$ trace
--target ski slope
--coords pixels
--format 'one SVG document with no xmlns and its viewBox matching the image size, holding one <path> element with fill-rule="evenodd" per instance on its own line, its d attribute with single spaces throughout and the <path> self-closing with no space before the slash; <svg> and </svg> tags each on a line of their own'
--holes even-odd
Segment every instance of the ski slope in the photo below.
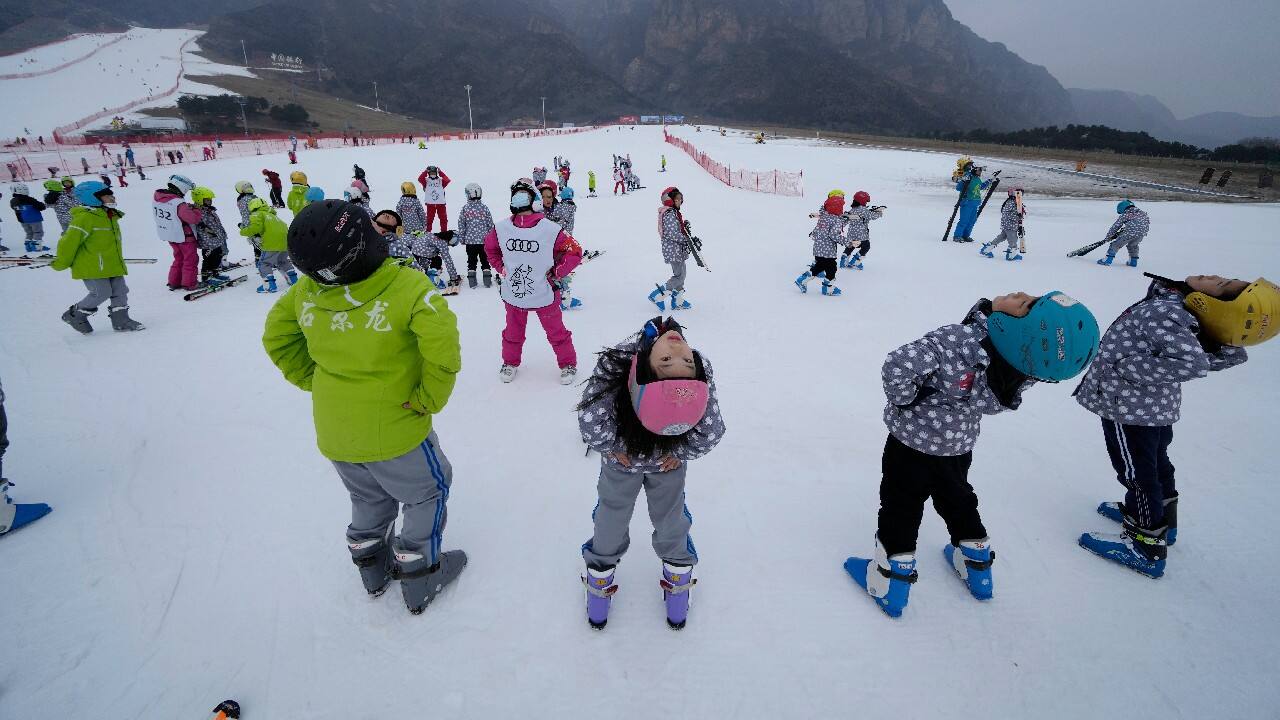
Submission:
<svg viewBox="0 0 1280 720">
<path fill-rule="evenodd" d="M 970 475 L 997 553 L 994 601 L 974 602 L 941 557 L 946 528 L 929 508 L 920 532 L 919 578 L 902 619 L 887 619 L 841 569 L 846 556 L 871 552 L 885 431 L 879 369 L 887 352 L 940 325 L 959 321 L 979 296 L 1060 289 L 1089 304 L 1104 327 L 1147 289 L 1139 270 L 1065 258 L 1066 251 L 1101 236 L 1114 218 L 1115 199 L 1044 199 L 1028 184 L 1027 259 L 1016 264 L 979 257 L 976 246 L 938 242 L 956 195 L 946 181 L 954 159 L 930 154 L 771 142 L 677 129 L 711 155 L 735 166 L 805 171 L 806 198 L 783 198 L 725 188 L 648 127 L 547 138 L 304 151 L 299 168 L 333 197 L 347 184 L 353 161 L 367 170 L 375 207 L 393 206 L 400 184 L 436 163 L 452 178 L 448 203 L 455 222 L 464 183 L 479 182 L 499 215 L 511 181 L 560 154 L 572 160 L 580 242 L 608 252 L 579 271 L 573 288 L 587 306 L 568 315 L 584 379 L 596 349 L 619 340 L 656 313 L 644 295 L 668 274 L 656 243 L 657 192 L 677 184 L 713 272 L 689 267 L 687 337 L 714 362 L 728 435 L 688 472 L 688 505 L 702 562 L 688 629 L 667 630 L 642 502 L 607 630 L 592 632 L 584 620 L 579 545 L 590 536 L 599 458 L 584 457 L 572 407 L 582 387 L 560 387 L 552 352 L 532 322 L 522 368 L 510 386 L 497 381 L 503 310 L 495 290 L 465 288 L 448 302 L 459 316 L 465 369 L 435 428 L 455 470 L 444 547 L 467 550 L 471 565 L 422 617 L 408 615 L 396 590 L 367 600 L 342 540 L 350 505 L 336 474 L 315 448 L 309 398 L 282 380 L 258 341 L 271 298 L 254 294 L 255 281 L 190 304 L 165 289 L 168 247 L 156 239 L 150 216 L 151 181 L 121 191 L 127 256 L 162 258 L 155 266 L 130 266 L 132 316 L 148 326 L 142 334 L 112 334 L 103 311 L 84 338 L 57 319 L 85 291 L 64 272 L 0 270 L 0 360 L 12 445 L 4 461 L 17 501 L 49 501 L 52 515 L 0 541 L 0 605 L 7 635 L 0 661 L 0 718 L 65 718 L 92 708 L 115 717 L 194 718 L 226 697 L 239 699 L 248 718 L 498 717 L 725 718 L 894 717 L 1088 718 L 1133 711 L 1168 718 L 1256 718 L 1280 708 L 1280 587 L 1269 529 L 1279 511 L 1270 430 L 1278 421 L 1280 345 L 1258 347 L 1244 366 L 1189 384 L 1171 453 L 1181 479 L 1181 531 L 1164 579 L 1152 582 L 1077 548 L 1080 532 L 1113 528 L 1093 508 L 1120 497 L 1097 420 L 1070 399 L 1074 383 L 1035 386 L 1018 412 L 986 418 Z M 1280 276 L 1277 205 L 1144 203 L 1153 220 L 1140 268 L 1168 275 Z M 830 188 L 864 189 L 889 210 L 874 225 L 866 271 L 840 271 L 841 298 L 799 294 L 790 282 L 811 262 L 808 217 Z M 260 169 L 291 170 L 281 155 L 184 167 L 216 192 L 223 219 L 235 223 L 233 182 L 250 178 L 265 196 Z M 647 189 L 624 197 L 609 195 L 610 153 L 630 154 Z M 999 216 L 988 207 L 974 237 L 995 236 Z M 595 169 L 603 196 L 586 199 L 586 170 Z M 232 257 L 249 257 L 248 243 L 232 238 Z M 5 219 L 5 244 L 15 245 L 15 223 Z"/>
<path fill-rule="evenodd" d="M 195 30 L 132 28 L 127 33 L 83 35 L 12 56 L 0 57 L 0 74 L 42 72 L 34 77 L 0 79 L 0 97 L 6 98 L 6 111 L 0 115 L 0 137 L 9 140 L 17 136 L 44 136 L 48 142 L 54 128 L 66 125 L 107 109 L 146 100 L 133 110 L 176 105 L 180 93 L 217 94 L 225 91 L 187 77 L 191 75 L 235 74 L 249 76 L 243 67 L 212 63 L 194 54 L 199 48 L 193 39 L 204 33 Z M 135 113 L 120 113 L 128 119 Z M 106 127 L 109 117 L 98 124 Z"/>
</svg>

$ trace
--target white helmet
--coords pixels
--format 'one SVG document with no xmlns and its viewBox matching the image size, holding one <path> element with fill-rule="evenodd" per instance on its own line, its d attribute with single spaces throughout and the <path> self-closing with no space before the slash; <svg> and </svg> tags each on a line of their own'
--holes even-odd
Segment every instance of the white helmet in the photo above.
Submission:
<svg viewBox="0 0 1280 720">
<path fill-rule="evenodd" d="M 365 197 L 365 193 L 360 187 L 353 185 L 347 189 L 344 193 L 345 198 L 350 201 L 359 201 Z"/>
<path fill-rule="evenodd" d="M 11 194 L 16 195 L 29 195 L 29 189 L 27 185 L 22 183 L 17 183 L 12 186 L 11 190 Z"/>
<path fill-rule="evenodd" d="M 253 185 L 248 181 L 239 181 L 235 183 L 234 189 L 238 194 L 253 194 L 254 190 Z"/>
<path fill-rule="evenodd" d="M 479 200 L 482 196 L 482 187 L 476 183 L 468 183 L 463 190 L 468 200 Z"/>
<path fill-rule="evenodd" d="M 168 179 L 168 184 L 180 190 L 183 195 L 189 194 L 196 186 L 193 181 L 183 175 L 173 175 Z"/>
</svg>

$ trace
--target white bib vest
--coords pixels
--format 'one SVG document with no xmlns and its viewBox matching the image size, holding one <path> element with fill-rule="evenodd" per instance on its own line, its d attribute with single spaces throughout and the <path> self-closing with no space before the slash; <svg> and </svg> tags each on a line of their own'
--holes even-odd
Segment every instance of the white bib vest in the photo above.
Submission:
<svg viewBox="0 0 1280 720">
<path fill-rule="evenodd" d="M 171 243 L 182 243 L 188 241 L 183 229 L 183 225 L 178 215 L 178 208 L 183 202 L 181 198 L 173 197 L 166 201 L 155 201 L 153 205 L 155 223 L 159 238 L 163 241 Z"/>
<path fill-rule="evenodd" d="M 426 179 L 425 189 L 424 192 L 426 204 L 445 204 L 446 200 L 446 195 L 442 178 L 431 178 L 429 175 Z"/>
<path fill-rule="evenodd" d="M 554 302 L 554 292 L 546 277 L 554 266 L 554 245 L 561 230 L 560 226 L 548 220 L 542 220 L 532 227 L 518 228 L 510 218 L 496 224 L 496 233 L 501 250 L 507 276 L 501 285 L 501 295 L 504 301 L 514 306 L 525 309 L 534 309 L 544 307 Z"/>
</svg>

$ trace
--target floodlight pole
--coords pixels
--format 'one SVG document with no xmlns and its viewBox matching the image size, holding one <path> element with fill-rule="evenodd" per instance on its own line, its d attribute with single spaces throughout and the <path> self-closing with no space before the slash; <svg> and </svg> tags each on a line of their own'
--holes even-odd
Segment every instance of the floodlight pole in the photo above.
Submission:
<svg viewBox="0 0 1280 720">
<path fill-rule="evenodd" d="M 542 128 L 545 132 L 547 126 L 546 122 L 545 103 L 546 97 L 540 95 L 542 103 Z"/>
<path fill-rule="evenodd" d="M 467 98 L 469 122 L 470 131 L 473 137 L 474 135 L 474 127 L 471 102 L 471 92 L 472 86 L 468 84 L 464 86 L 467 94 Z"/>
</svg>

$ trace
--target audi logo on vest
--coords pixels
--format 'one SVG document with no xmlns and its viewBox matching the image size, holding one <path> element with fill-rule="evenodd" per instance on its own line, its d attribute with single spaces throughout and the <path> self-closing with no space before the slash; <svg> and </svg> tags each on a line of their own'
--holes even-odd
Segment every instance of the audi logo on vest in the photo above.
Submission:
<svg viewBox="0 0 1280 720">
<path fill-rule="evenodd" d="M 506 250 L 516 252 L 537 253 L 540 249 L 540 245 L 538 241 L 534 240 L 512 239 L 506 240 Z"/>
</svg>

